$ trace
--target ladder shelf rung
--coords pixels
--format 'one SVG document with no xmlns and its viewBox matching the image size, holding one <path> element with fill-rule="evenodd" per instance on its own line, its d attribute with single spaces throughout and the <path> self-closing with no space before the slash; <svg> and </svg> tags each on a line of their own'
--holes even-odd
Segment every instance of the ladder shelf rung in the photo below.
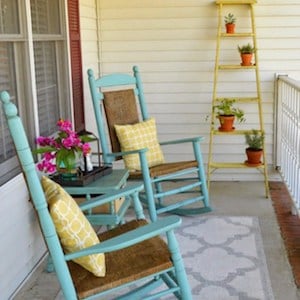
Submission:
<svg viewBox="0 0 300 300">
<path fill-rule="evenodd" d="M 242 69 L 256 69 L 257 66 L 255 65 L 248 66 L 234 65 L 220 65 L 217 67 L 221 70 L 227 70 Z"/>
<path fill-rule="evenodd" d="M 246 32 L 244 33 L 231 33 L 233 34 L 226 33 L 224 32 L 223 34 L 222 32 L 220 36 L 223 37 L 229 37 L 227 38 L 234 37 L 238 37 L 236 38 L 245 37 L 253 37 L 254 35 L 255 34 L 251 32 L 247 33 Z"/>
<path fill-rule="evenodd" d="M 257 2 L 257 0 L 216 0 L 216 4 L 230 5 L 234 5 L 251 4 L 256 4 Z"/>
<path fill-rule="evenodd" d="M 212 168 L 263 168 L 266 166 L 263 163 L 257 166 L 250 166 L 245 164 L 244 162 L 238 163 L 234 162 L 236 163 L 231 162 L 225 163 L 224 162 L 222 163 L 213 162 L 208 165 Z"/>
<path fill-rule="evenodd" d="M 216 102 L 217 101 L 219 102 L 225 100 L 225 99 L 228 100 L 228 99 L 231 100 L 235 100 L 236 102 L 245 103 L 257 102 L 261 100 L 260 99 L 259 97 L 217 97 L 214 101 Z"/>
<path fill-rule="evenodd" d="M 226 132 L 217 130 L 214 130 L 213 133 L 215 135 L 243 135 L 247 133 L 251 134 L 252 132 L 252 130 L 235 130 Z M 263 131 L 259 129 L 257 131 L 260 133 Z"/>
</svg>

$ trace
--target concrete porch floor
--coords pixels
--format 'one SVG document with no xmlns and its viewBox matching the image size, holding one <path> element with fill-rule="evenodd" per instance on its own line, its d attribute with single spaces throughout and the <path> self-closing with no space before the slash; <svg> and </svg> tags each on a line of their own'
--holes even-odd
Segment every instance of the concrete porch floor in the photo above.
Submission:
<svg viewBox="0 0 300 300">
<path fill-rule="evenodd" d="M 286 249 L 282 239 L 271 199 L 266 199 L 264 195 L 264 186 L 263 182 L 212 182 L 210 196 L 213 209 L 212 215 L 243 216 L 258 216 L 260 224 L 266 258 L 275 300 L 300 300 L 300 289 L 297 289 L 288 259 Z M 18 300 L 54 300 L 59 292 L 59 286 L 54 274 L 49 274 L 44 271 L 44 264 L 43 262 L 13 299 Z"/>
</svg>

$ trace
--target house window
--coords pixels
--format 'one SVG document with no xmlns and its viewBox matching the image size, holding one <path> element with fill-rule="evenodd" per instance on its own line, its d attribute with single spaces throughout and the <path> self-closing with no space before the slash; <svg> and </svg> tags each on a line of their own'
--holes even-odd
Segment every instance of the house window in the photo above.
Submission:
<svg viewBox="0 0 300 300">
<path fill-rule="evenodd" d="M 28 1 L 18 0 L 0 0 L 0 91 L 7 90 L 12 100 L 17 106 L 31 144 L 34 145 L 34 138 L 38 135 L 50 135 L 56 131 L 56 122 L 60 117 L 71 118 L 69 72 L 67 50 L 67 42 L 65 12 L 65 1 L 55 0 L 32 0 Z M 18 163 L 1 108 L 0 117 L 0 185 L 9 180 L 19 172 Z"/>
</svg>

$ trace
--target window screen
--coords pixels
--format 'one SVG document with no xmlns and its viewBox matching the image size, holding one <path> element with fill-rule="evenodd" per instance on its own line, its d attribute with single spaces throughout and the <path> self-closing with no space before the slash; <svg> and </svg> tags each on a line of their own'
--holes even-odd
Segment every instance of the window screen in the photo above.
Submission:
<svg viewBox="0 0 300 300">
<path fill-rule="evenodd" d="M 38 102 L 38 109 L 39 121 L 40 135 L 49 135 L 53 133 L 57 130 L 56 125 L 57 120 L 60 118 L 59 107 L 58 87 L 57 80 L 57 71 L 55 61 L 56 63 L 56 59 L 55 42 L 34 42 L 35 71 L 36 75 L 37 96 Z"/>
</svg>

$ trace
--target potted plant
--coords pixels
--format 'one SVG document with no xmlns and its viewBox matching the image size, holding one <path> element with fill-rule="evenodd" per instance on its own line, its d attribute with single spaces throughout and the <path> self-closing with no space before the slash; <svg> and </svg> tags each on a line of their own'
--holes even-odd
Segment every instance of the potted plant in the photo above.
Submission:
<svg viewBox="0 0 300 300">
<path fill-rule="evenodd" d="M 245 139 L 246 143 L 248 146 L 246 149 L 247 160 L 245 163 L 250 166 L 257 166 L 261 165 L 261 158 L 263 151 L 264 137 L 264 133 L 258 130 L 252 129 L 252 131 L 250 132 L 246 132 L 245 135 Z"/>
<path fill-rule="evenodd" d="M 226 29 L 226 33 L 232 34 L 235 33 L 235 26 L 236 18 L 233 13 L 228 13 L 228 15 L 224 17 L 225 25 Z"/>
<path fill-rule="evenodd" d="M 241 56 L 242 63 L 240 64 L 243 66 L 251 66 L 252 64 L 252 60 L 253 54 L 255 50 L 255 48 L 249 43 L 247 44 L 242 46 L 238 46 L 238 50 Z"/>
<path fill-rule="evenodd" d="M 235 119 L 240 123 L 245 121 L 244 115 L 244 111 L 236 107 L 234 107 L 234 103 L 237 101 L 233 99 L 228 99 L 224 98 L 226 99 L 221 100 L 219 104 L 214 106 L 214 110 L 216 111 L 217 117 L 219 119 L 220 123 L 219 131 L 232 131 L 235 129 L 233 126 Z"/>
</svg>

